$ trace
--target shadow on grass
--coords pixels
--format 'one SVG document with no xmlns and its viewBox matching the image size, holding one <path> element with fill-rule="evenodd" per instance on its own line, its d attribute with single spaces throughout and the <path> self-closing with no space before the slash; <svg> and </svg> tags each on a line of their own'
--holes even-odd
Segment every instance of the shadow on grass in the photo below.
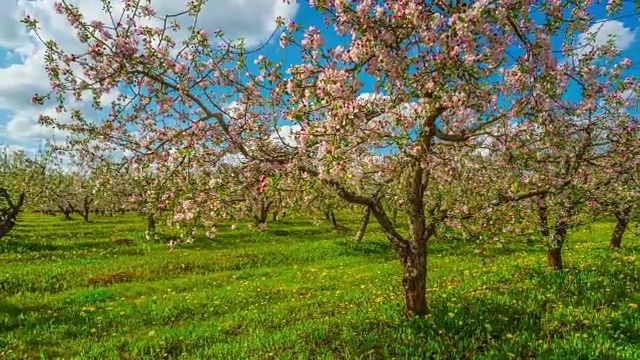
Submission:
<svg viewBox="0 0 640 360">
<path fill-rule="evenodd" d="M 586 351 L 597 358 L 621 358 L 618 346 L 623 346 L 628 357 L 640 342 L 640 334 L 637 330 L 638 317 L 626 309 L 606 321 L 596 314 L 603 308 L 599 299 L 604 298 L 607 305 L 624 302 L 634 291 L 619 284 L 614 290 L 612 282 L 587 281 L 610 276 L 607 272 L 587 272 L 583 271 L 553 272 L 538 269 L 531 272 L 531 279 L 536 279 L 525 289 L 515 290 L 514 286 L 519 280 L 503 284 L 507 292 L 503 294 L 493 291 L 483 293 L 483 286 L 476 287 L 476 291 L 461 292 L 454 290 L 440 294 L 430 293 L 430 316 L 426 319 L 400 320 L 396 322 L 379 322 L 366 331 L 377 339 L 384 338 L 402 337 L 414 345 L 410 347 L 401 347 L 389 342 L 382 349 L 374 345 L 376 341 L 363 340 L 364 348 L 358 348 L 357 352 L 375 352 L 380 354 L 380 358 L 399 357 L 422 357 L 426 354 L 432 354 L 432 358 L 474 358 L 478 357 L 505 358 L 508 353 L 519 359 L 541 358 L 581 358 Z M 578 280 L 579 286 L 571 285 L 572 280 Z M 616 344 L 616 346 L 603 346 L 603 344 Z M 402 315 L 399 307 L 398 316 Z"/>
<path fill-rule="evenodd" d="M 28 241 L 23 241 L 11 239 L 6 241 L 0 242 L 0 254 L 13 254 L 35 253 L 58 252 L 66 252 L 70 253 L 79 251 L 98 250 L 96 251 L 118 250 L 117 253 L 128 254 L 135 254 L 139 252 L 137 247 L 133 246 L 118 245 L 111 241 L 94 241 L 72 242 L 68 244 L 54 244 L 43 242 L 37 242 L 32 240 Z"/>
<path fill-rule="evenodd" d="M 7 301 L 0 299 L 0 320 L 5 320 L 0 322 L 0 334 L 17 329 L 21 327 L 21 322 L 20 317 L 30 313 L 38 313 L 45 314 L 51 307 L 42 305 L 38 306 L 19 306 Z"/>
</svg>

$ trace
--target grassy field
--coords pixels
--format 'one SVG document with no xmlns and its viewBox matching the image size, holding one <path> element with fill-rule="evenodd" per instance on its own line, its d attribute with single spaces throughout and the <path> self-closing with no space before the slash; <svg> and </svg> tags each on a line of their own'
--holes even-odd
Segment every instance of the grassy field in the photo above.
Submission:
<svg viewBox="0 0 640 360">
<path fill-rule="evenodd" d="M 165 358 L 240 359 L 397 359 L 426 358 L 457 359 L 640 359 L 640 243 L 631 233 L 625 238 L 621 252 L 607 251 L 607 241 L 613 224 L 601 223 L 571 234 L 565 253 L 567 270 L 555 273 L 547 269 L 543 248 L 516 244 L 493 250 L 487 265 L 470 244 L 432 242 L 429 279 L 431 315 L 424 321 L 410 321 L 403 318 L 403 294 L 400 284 L 401 268 L 375 225 L 363 244 L 352 244 L 358 219 L 343 220 L 352 233 L 334 232 L 327 223 L 318 225 L 307 219 L 287 219 L 287 223 L 271 225 L 265 233 L 251 233 L 244 225 L 234 231 L 222 225 L 216 241 L 196 241 L 170 251 L 165 245 L 143 242 L 143 220 L 135 216 L 97 217 L 89 224 L 36 214 L 26 214 L 10 238 L 0 241 L 0 358 L 161 359 Z M 113 240 L 125 237 L 137 239 L 132 246 L 114 246 Z"/>
</svg>

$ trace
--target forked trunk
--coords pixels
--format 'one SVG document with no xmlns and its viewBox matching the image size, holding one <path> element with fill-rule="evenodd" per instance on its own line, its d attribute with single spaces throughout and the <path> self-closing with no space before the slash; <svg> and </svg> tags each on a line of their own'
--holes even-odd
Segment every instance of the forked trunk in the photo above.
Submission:
<svg viewBox="0 0 640 360">
<path fill-rule="evenodd" d="M 267 222 L 269 211 L 273 203 L 272 201 L 269 202 L 265 204 L 264 202 L 263 202 L 260 208 L 260 212 L 258 215 L 254 215 L 254 219 L 255 219 L 257 224 L 266 224 Z"/>
<path fill-rule="evenodd" d="M 90 214 L 90 207 L 93 202 L 93 198 L 89 196 L 85 196 L 84 198 L 82 211 L 76 211 L 77 213 L 83 217 L 84 222 L 90 222 L 89 216 Z"/>
<path fill-rule="evenodd" d="M 371 213 L 371 209 L 368 207 L 366 207 L 365 210 L 359 229 L 357 233 L 356 240 L 357 243 L 360 243 L 363 239 L 365 235 L 370 219 Z"/>
<path fill-rule="evenodd" d="M 17 218 L 24 204 L 26 197 L 24 193 L 20 193 L 16 202 L 14 203 L 10 195 L 6 189 L 0 187 L 0 196 L 2 196 L 7 204 L 8 207 L 4 209 L 0 209 L 0 239 L 7 235 L 14 227 L 16 223 Z"/>
<path fill-rule="evenodd" d="M 627 228 L 629 223 L 629 216 L 631 212 L 631 206 L 624 206 L 615 214 L 617 222 L 611 237 L 610 244 L 610 249 L 619 249 L 621 245 L 622 239 Z"/>
</svg>

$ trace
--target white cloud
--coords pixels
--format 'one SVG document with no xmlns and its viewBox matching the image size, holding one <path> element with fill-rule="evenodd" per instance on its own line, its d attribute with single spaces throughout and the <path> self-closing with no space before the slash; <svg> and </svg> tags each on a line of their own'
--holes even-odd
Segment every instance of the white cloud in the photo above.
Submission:
<svg viewBox="0 0 640 360">
<path fill-rule="evenodd" d="M 293 147 L 296 147 L 298 144 L 296 140 L 296 137 L 301 129 L 301 125 L 284 125 L 279 127 L 279 129 L 274 133 L 270 137 L 273 142 L 280 144 L 282 144 Z"/>
<path fill-rule="evenodd" d="M 67 133 L 61 130 L 46 127 L 38 123 L 38 118 L 40 114 L 56 117 L 62 121 L 69 121 L 69 114 L 57 114 L 54 108 L 48 108 L 40 109 L 32 106 L 31 108 L 15 111 L 12 118 L 8 123 L 5 130 L 7 137 L 14 140 L 23 141 L 33 141 L 49 139 L 53 139 L 60 140 L 66 138 Z"/>
<path fill-rule="evenodd" d="M 626 27 L 621 21 L 613 20 L 609 20 L 592 25 L 587 32 L 579 36 L 578 43 L 578 47 L 576 50 L 576 55 L 580 57 L 593 49 L 594 46 L 600 46 L 606 44 L 614 36 L 615 45 L 618 50 L 623 51 L 629 48 L 636 39 L 636 30 Z"/>
<path fill-rule="evenodd" d="M 69 26 L 66 18 L 53 12 L 53 0 L 2 0 L 4 7 L 0 13 L 0 51 L 7 50 L 9 63 L 0 66 L 0 111 L 11 113 L 11 119 L 7 125 L 1 124 L 10 140 L 27 141 L 63 134 L 59 132 L 37 125 L 38 114 L 43 110 L 30 104 L 30 100 L 34 93 L 49 91 L 49 83 L 44 67 L 44 47 L 34 35 L 27 33 L 25 26 L 19 21 L 26 13 L 39 20 L 40 34 L 45 39 L 53 39 L 65 50 L 73 52 L 82 52 L 83 47 L 75 36 L 75 31 Z M 197 23 L 211 34 L 217 29 L 223 30 L 229 40 L 244 36 L 248 45 L 256 44 L 266 39 L 276 28 L 275 17 L 294 18 L 298 4 L 286 4 L 279 0 L 208 0 L 204 6 Z M 73 4 L 77 5 L 87 21 L 96 20 L 111 22 L 104 12 L 101 0 L 69 0 Z M 181 12 L 186 9 L 185 1 L 167 0 L 153 0 L 152 4 L 159 16 Z M 183 33 L 177 34 L 177 37 L 186 37 L 186 27 L 192 23 L 185 17 Z M 113 5 L 116 13 L 122 8 L 120 2 L 114 1 Z M 118 94 L 112 94 L 102 97 L 104 101 L 111 100 Z"/>
</svg>

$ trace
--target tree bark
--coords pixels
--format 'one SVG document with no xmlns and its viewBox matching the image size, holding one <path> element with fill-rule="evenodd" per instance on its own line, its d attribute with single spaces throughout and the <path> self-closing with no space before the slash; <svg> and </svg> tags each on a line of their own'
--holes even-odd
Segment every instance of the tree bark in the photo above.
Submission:
<svg viewBox="0 0 640 360">
<path fill-rule="evenodd" d="M 402 283 L 405 291 L 405 297 L 408 318 L 414 316 L 421 317 L 426 316 L 428 312 L 427 299 L 427 259 L 426 242 L 421 241 L 417 243 L 412 242 L 411 251 L 402 261 L 404 267 Z"/>
<path fill-rule="evenodd" d="M 64 215 L 66 220 L 71 220 L 71 216 L 70 216 L 73 210 L 73 208 L 71 207 L 66 207 L 66 208 L 61 205 L 58 206 L 61 211 Z"/>
<path fill-rule="evenodd" d="M 156 228 L 156 224 L 154 214 L 152 213 L 148 213 L 147 216 L 147 231 L 154 232 L 155 232 Z"/>
<path fill-rule="evenodd" d="M 548 210 L 545 201 L 545 197 L 540 197 L 538 201 L 538 222 L 540 231 L 542 235 L 545 239 L 549 239 L 551 234 L 550 235 L 550 230 L 548 222 Z"/>
<path fill-rule="evenodd" d="M 6 209 L 0 209 L 0 239 L 7 235 L 14 227 L 16 223 L 17 218 L 24 204 L 26 196 L 24 192 L 20 193 L 16 202 L 14 203 L 11 196 L 6 189 L 0 187 L 0 194 L 5 200 L 8 206 Z"/>
<path fill-rule="evenodd" d="M 551 246 L 548 252 L 548 261 L 550 266 L 555 270 L 562 270 L 563 268 L 562 250 L 567 236 L 568 230 L 568 223 L 563 220 L 557 220 L 555 227 L 555 234 L 551 238 Z"/>
<path fill-rule="evenodd" d="M 562 249 L 567 236 L 568 224 L 566 221 L 562 220 L 557 221 L 554 228 L 554 233 L 552 236 L 548 218 L 548 209 L 545 201 L 545 197 L 541 196 L 538 201 L 538 221 L 540 232 L 548 243 L 547 259 L 550 267 L 555 270 L 562 270 L 563 268 Z"/>
<path fill-rule="evenodd" d="M 265 204 L 264 201 L 261 206 L 259 215 L 254 215 L 254 219 L 256 220 L 257 224 L 266 224 L 268 218 L 269 210 L 271 207 L 273 202 L 271 201 Z"/>
<path fill-rule="evenodd" d="M 357 243 L 360 243 L 363 239 L 365 235 L 370 219 L 371 213 L 371 209 L 368 207 L 366 207 L 365 210 L 360 226 L 357 233 L 356 240 Z"/>
<path fill-rule="evenodd" d="M 333 210 L 331 210 L 330 213 L 331 222 L 332 222 L 334 228 L 336 228 L 338 227 L 336 218 L 335 214 Z"/>
<path fill-rule="evenodd" d="M 619 249 L 621 245 L 622 239 L 629 223 L 629 217 L 631 213 L 631 206 L 627 205 L 620 208 L 615 214 L 617 221 L 616 225 L 612 234 L 610 241 L 610 249 Z"/>
<path fill-rule="evenodd" d="M 84 222 L 90 222 L 90 217 L 89 219 L 90 211 L 90 206 L 93 202 L 94 200 L 88 195 L 84 197 L 83 202 L 83 207 L 81 211 L 76 209 L 75 210 L 76 213 L 82 216 Z"/>
<path fill-rule="evenodd" d="M 560 248 L 549 248 L 548 251 L 548 262 L 551 268 L 555 270 L 562 270 L 563 268 L 562 253 L 562 249 Z"/>
</svg>

